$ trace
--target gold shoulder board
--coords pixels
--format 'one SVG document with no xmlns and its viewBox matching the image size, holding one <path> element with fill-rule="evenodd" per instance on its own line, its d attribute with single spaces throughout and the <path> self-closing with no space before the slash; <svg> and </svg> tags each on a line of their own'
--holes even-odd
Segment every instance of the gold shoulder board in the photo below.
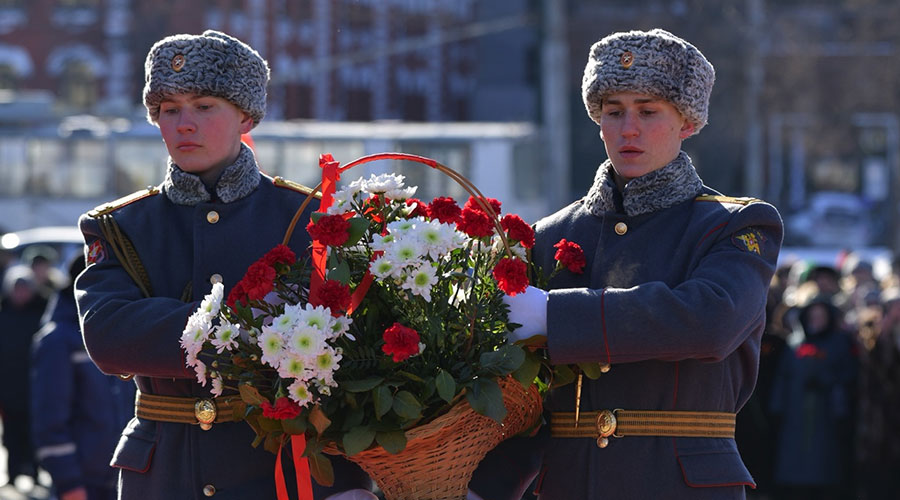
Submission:
<svg viewBox="0 0 900 500">
<path fill-rule="evenodd" d="M 299 183 L 294 182 L 286 179 L 280 176 L 275 176 L 273 181 L 276 186 L 291 189 L 295 191 L 299 192 L 308 196 L 313 193 L 314 189 Z M 315 198 L 321 199 L 321 191 L 315 191 Z"/>
<path fill-rule="evenodd" d="M 88 215 L 93 218 L 97 218 L 112 212 L 127 205 L 145 198 L 156 195 L 161 191 L 156 187 L 148 187 L 146 189 L 130 194 L 111 202 L 100 205 L 88 212 Z"/>
<path fill-rule="evenodd" d="M 709 201 L 714 202 L 747 205 L 760 201 L 759 199 L 750 197 L 734 197 L 718 195 L 701 195 L 696 197 L 695 201 Z"/>
</svg>

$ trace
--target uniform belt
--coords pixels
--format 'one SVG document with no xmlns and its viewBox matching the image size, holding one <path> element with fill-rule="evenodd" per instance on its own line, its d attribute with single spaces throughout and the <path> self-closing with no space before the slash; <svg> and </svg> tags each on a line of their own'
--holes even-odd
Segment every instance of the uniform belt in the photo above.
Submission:
<svg viewBox="0 0 900 500">
<path fill-rule="evenodd" d="M 588 437 L 597 439 L 598 446 L 605 447 L 609 437 L 646 436 L 734 438 L 736 413 L 723 412 L 632 410 L 617 409 L 586 412 L 581 412 L 576 425 L 575 412 L 552 412 L 550 422 L 551 436 L 562 438 Z"/>
<path fill-rule="evenodd" d="M 235 405 L 242 400 L 237 396 L 229 396 L 214 398 L 201 398 L 162 396 L 137 392 L 135 404 L 137 417 L 156 421 L 191 424 L 200 424 L 205 431 L 214 423 L 233 422 L 238 420 L 235 416 Z"/>
</svg>

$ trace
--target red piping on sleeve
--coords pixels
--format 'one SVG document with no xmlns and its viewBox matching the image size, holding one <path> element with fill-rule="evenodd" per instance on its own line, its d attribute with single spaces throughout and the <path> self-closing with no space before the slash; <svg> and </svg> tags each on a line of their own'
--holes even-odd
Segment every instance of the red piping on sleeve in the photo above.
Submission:
<svg viewBox="0 0 900 500">
<path fill-rule="evenodd" d="M 697 245 L 698 249 L 700 246 L 706 238 L 723 228 L 723 227 L 728 223 L 724 222 L 716 226 L 704 235 L 698 243 Z"/>
</svg>

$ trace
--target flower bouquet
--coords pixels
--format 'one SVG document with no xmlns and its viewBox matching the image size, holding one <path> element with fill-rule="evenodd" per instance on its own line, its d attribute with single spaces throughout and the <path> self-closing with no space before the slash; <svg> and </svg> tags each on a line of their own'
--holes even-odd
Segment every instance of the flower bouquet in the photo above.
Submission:
<svg viewBox="0 0 900 500">
<path fill-rule="evenodd" d="M 322 202 L 306 229 L 313 241 L 308 257 L 300 258 L 282 243 L 253 264 L 225 297 L 223 284 L 217 284 L 188 321 L 181 343 L 201 385 L 210 383 L 213 395 L 240 394 L 234 416 L 248 422 L 257 433 L 255 443 L 278 454 L 286 439 L 302 444 L 313 478 L 325 485 L 334 480 L 327 454 L 343 454 L 361 465 L 376 481 L 388 498 L 464 498 L 471 473 L 484 454 L 507 437 L 537 427 L 542 404 L 534 380 L 540 366 L 521 346 L 506 343 L 509 326 L 503 295 L 522 292 L 528 285 L 526 251 L 535 243 L 532 228 L 516 215 L 500 216 L 501 203 L 484 196 L 461 176 L 434 161 L 410 155 L 390 154 L 368 156 L 342 167 L 323 154 Z M 429 165 L 456 179 L 473 195 L 462 207 L 452 198 L 440 197 L 427 204 L 413 197 L 417 188 L 404 186 L 402 176 L 387 174 L 358 179 L 334 193 L 340 172 L 364 162 L 385 158 L 411 160 Z M 296 221 L 312 198 L 297 210 Z M 287 242 L 294 228 L 292 223 L 283 241 Z"/>
</svg>

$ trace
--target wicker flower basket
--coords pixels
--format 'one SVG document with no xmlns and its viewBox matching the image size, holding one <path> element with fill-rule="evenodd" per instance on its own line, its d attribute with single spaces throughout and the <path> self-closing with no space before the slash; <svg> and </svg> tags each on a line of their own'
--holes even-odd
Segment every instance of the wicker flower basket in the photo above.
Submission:
<svg viewBox="0 0 900 500">
<path fill-rule="evenodd" d="M 395 455 L 378 446 L 346 458 L 357 464 L 373 478 L 388 500 L 465 500 L 473 471 L 485 455 L 502 441 L 535 426 L 542 412 L 541 399 L 535 386 L 525 388 L 512 377 L 498 380 L 508 413 L 502 424 L 475 412 L 464 398 L 445 414 L 430 422 L 407 432 L 408 443 L 405 449 Z"/>
<path fill-rule="evenodd" d="M 431 421 L 406 432 L 407 446 L 400 452 L 392 455 L 379 445 L 346 458 L 358 465 L 371 476 L 388 500 L 465 500 L 472 474 L 487 453 L 505 439 L 536 427 L 541 417 L 542 399 L 535 385 L 525 388 L 510 376 L 498 379 L 507 413 L 502 424 L 473 410 L 464 397 L 447 412 Z M 432 159 L 403 153 L 382 153 L 363 157 L 345 165 L 331 174 L 335 174 L 365 163 L 378 160 L 408 160 L 428 166 L 450 177 L 466 190 L 493 220 L 504 246 L 509 254 L 509 245 L 499 219 L 480 191 L 466 178 Z M 313 198 L 311 193 L 297 211 L 285 235 L 283 243 L 287 244 L 302 212 Z M 313 189 L 313 193 L 322 192 L 328 174 L 323 174 L 323 182 Z M 332 447 L 323 451 L 336 455 L 344 453 Z M 329 181 L 333 187 L 338 175 Z"/>
</svg>

